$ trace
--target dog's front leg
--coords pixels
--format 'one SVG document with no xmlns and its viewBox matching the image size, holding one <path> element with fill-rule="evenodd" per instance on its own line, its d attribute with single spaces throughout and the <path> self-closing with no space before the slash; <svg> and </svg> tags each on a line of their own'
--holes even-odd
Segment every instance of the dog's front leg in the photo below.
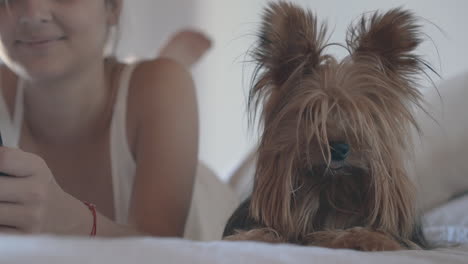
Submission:
<svg viewBox="0 0 468 264">
<path fill-rule="evenodd" d="M 286 243 L 287 241 L 275 231 L 271 229 L 265 228 L 261 228 L 257 229 L 254 229 L 246 231 L 237 231 L 236 234 L 229 236 L 225 237 L 224 240 L 233 241 L 253 241 L 271 243 Z"/>
<path fill-rule="evenodd" d="M 396 240 L 390 235 L 382 231 L 379 231 L 367 228 L 357 227 L 344 230 L 334 230 L 314 232 L 306 236 L 306 244 L 310 246 L 314 246 L 341 249 L 351 249 L 363 251 L 392 251 L 406 249 Z"/>
</svg>

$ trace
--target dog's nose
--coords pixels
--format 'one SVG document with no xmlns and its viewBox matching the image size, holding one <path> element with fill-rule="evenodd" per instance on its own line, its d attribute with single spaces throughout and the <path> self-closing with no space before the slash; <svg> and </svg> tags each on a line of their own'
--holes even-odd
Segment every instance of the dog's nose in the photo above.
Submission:
<svg viewBox="0 0 468 264">
<path fill-rule="evenodd" d="M 329 143 L 331 151 L 331 155 L 332 161 L 344 161 L 347 157 L 348 156 L 350 151 L 350 147 L 349 144 L 342 142 L 331 142 Z"/>
</svg>

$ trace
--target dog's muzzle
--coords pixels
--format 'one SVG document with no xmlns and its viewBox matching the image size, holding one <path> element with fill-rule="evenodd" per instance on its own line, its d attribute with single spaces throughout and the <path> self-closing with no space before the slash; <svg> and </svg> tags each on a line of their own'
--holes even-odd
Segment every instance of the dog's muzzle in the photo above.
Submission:
<svg viewBox="0 0 468 264">
<path fill-rule="evenodd" d="M 341 162 L 345 161 L 348 156 L 350 152 L 350 148 L 349 144 L 342 142 L 330 142 L 329 145 L 330 145 L 331 155 L 332 162 Z"/>
</svg>

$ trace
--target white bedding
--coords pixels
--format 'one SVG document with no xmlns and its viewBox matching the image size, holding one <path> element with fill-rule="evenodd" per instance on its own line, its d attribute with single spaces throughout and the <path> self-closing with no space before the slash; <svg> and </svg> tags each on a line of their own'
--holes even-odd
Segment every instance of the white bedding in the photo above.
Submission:
<svg viewBox="0 0 468 264">
<path fill-rule="evenodd" d="M 409 263 L 413 264 L 422 263 L 468 263 L 468 247 L 453 249 L 448 249 L 429 251 L 413 251 L 366 253 L 344 250 L 332 250 L 320 248 L 313 248 L 284 245 L 279 246 L 253 243 L 227 242 L 192 242 L 176 240 L 162 240 L 148 239 L 107 241 L 59 240 L 40 238 L 30 239 L 10 238 L 0 241 L 0 262 L 12 264 L 20 263 L 53 264 L 74 263 L 78 264 L 91 263 L 116 263 L 198 263 L 202 264 L 221 263 L 245 264 L 250 263 L 263 264 L 286 263 L 356 263 L 363 264 Z"/>
<path fill-rule="evenodd" d="M 426 223 L 425 234 L 431 241 L 445 243 L 463 243 L 468 244 L 468 194 L 462 198 L 455 200 L 444 205 L 427 213 L 425 217 Z M 466 262 L 468 264 L 468 258 Z"/>
<path fill-rule="evenodd" d="M 428 237 L 439 241 L 465 243 L 455 247 L 426 251 L 410 251 L 366 253 L 344 250 L 336 250 L 286 245 L 271 245 L 255 243 L 237 242 L 193 242 L 185 240 L 141 239 L 126 239 L 116 240 L 62 239 L 46 237 L 27 238 L 15 237 L 5 237 L 0 239 L 0 263 L 16 264 L 21 263 L 50 264 L 74 263 L 78 264 L 93 263 L 110 263 L 114 264 L 125 263 L 224 263 L 246 264 L 250 263 L 263 264 L 286 263 L 345 263 L 374 264 L 407 263 L 411 264 L 426 263 L 468 263 L 468 196 L 445 205 L 428 213 L 426 219 Z"/>
</svg>

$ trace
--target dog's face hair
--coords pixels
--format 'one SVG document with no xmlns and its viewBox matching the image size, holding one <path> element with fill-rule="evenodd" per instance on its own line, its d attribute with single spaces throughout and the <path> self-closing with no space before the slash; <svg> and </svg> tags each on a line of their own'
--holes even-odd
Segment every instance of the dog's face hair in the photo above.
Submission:
<svg viewBox="0 0 468 264">
<path fill-rule="evenodd" d="M 427 69 L 432 70 L 421 58 L 413 53 L 420 43 L 420 27 L 412 13 L 396 8 L 384 14 L 376 13 L 371 16 L 365 16 L 357 23 L 350 26 L 346 40 L 349 56 L 339 62 L 323 50 L 328 47 L 326 27 L 319 25 L 315 16 L 310 12 L 285 2 L 270 4 L 265 14 L 258 44 L 253 54 L 258 66 L 249 98 L 252 120 L 260 107 L 262 132 L 250 212 L 254 219 L 291 240 L 300 240 L 302 236 L 317 230 L 330 229 L 343 229 L 355 226 L 369 227 L 384 230 L 398 237 L 407 238 L 412 234 L 415 218 L 415 200 L 413 186 L 406 173 L 404 160 L 411 147 L 409 130 L 411 126 L 418 128 L 412 113 L 413 106 L 421 107 L 422 97 L 417 87 L 418 76 L 424 76 Z"/>
</svg>

